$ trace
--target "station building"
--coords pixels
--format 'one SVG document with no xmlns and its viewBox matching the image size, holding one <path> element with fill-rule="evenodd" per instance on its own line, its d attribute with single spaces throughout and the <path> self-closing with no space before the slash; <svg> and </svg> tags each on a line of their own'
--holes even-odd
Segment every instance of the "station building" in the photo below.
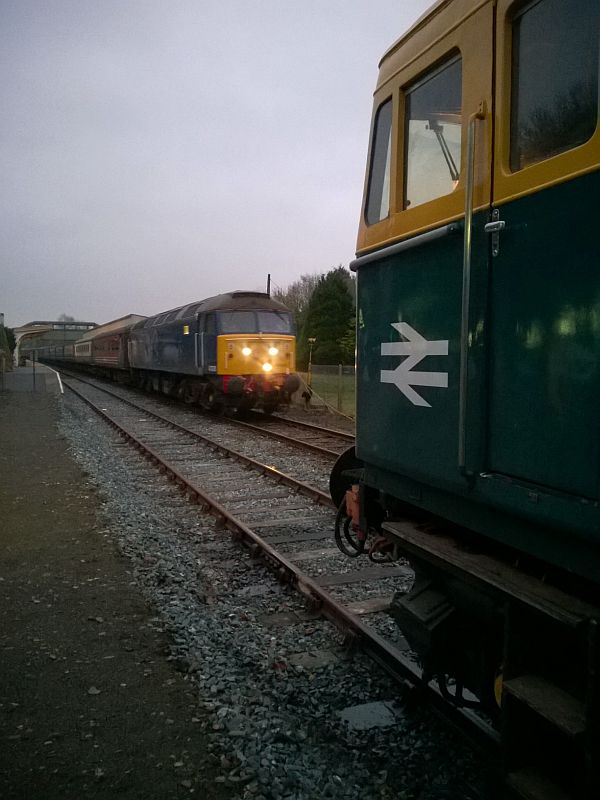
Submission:
<svg viewBox="0 0 600 800">
<path fill-rule="evenodd" d="M 18 365 L 23 358 L 32 358 L 33 354 L 49 346 L 61 346 L 72 344 L 87 332 L 97 327 L 97 323 L 82 321 L 33 321 L 13 329 L 16 343 L 14 358 Z"/>
</svg>

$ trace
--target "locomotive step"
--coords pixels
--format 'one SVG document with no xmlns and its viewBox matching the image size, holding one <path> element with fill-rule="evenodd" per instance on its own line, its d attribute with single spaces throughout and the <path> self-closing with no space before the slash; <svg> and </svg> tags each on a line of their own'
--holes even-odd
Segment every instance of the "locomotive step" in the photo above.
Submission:
<svg viewBox="0 0 600 800">
<path fill-rule="evenodd" d="M 509 790 L 507 800 L 515 800 L 520 797 L 523 800 L 574 800 L 571 796 L 564 793 L 562 789 L 532 768 L 524 768 L 507 776 L 506 783 Z"/>
<path fill-rule="evenodd" d="M 586 721 L 584 704 L 564 691 L 537 675 L 523 675 L 504 682 L 503 687 L 504 691 L 526 705 L 571 738 L 575 738 L 585 731 Z"/>
<path fill-rule="evenodd" d="M 427 561 L 444 572 L 453 574 L 462 579 L 467 574 L 485 584 L 490 592 L 505 597 L 509 596 L 572 629 L 579 629 L 588 619 L 598 617 L 599 609 L 536 578 L 525 574 L 510 564 L 500 560 L 493 555 L 483 552 L 472 552 L 453 536 L 447 534 L 441 526 L 433 531 L 408 520 L 383 522 L 382 529 L 392 535 L 405 551 Z"/>
</svg>

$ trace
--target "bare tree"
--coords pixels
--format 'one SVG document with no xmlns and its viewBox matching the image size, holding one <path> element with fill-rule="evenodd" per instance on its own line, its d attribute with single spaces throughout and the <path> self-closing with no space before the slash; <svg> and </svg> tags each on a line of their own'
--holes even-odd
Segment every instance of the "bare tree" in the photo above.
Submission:
<svg viewBox="0 0 600 800">
<path fill-rule="evenodd" d="M 597 86 L 592 80 L 573 84 L 568 90 L 556 97 L 551 107 L 540 105 L 531 110 L 527 118 L 523 120 L 519 128 L 519 162 L 515 165 L 519 168 L 552 156 L 585 142 L 591 137 L 596 127 L 597 115 Z"/>
<path fill-rule="evenodd" d="M 310 300 L 315 289 L 321 279 L 325 273 L 315 274 L 303 274 L 300 278 L 285 289 L 276 289 L 273 293 L 273 297 L 287 306 L 294 314 L 296 321 L 297 329 L 301 328 Z"/>
</svg>

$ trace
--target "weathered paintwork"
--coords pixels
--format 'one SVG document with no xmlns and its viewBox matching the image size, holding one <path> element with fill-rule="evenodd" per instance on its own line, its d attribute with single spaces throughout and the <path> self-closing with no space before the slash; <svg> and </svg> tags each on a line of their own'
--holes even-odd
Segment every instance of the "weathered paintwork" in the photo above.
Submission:
<svg viewBox="0 0 600 800">
<path fill-rule="evenodd" d="M 593 198 L 600 192 L 598 173 L 591 173 L 509 202 L 498 209 L 507 227 L 500 234 L 498 257 L 491 257 L 488 236 L 482 231 L 488 214 L 475 215 L 474 222 L 469 344 L 465 470 L 458 467 L 459 350 L 461 309 L 462 239 L 460 231 L 358 269 L 357 453 L 366 463 L 366 483 L 593 578 L 598 578 L 594 548 L 600 545 L 599 481 L 600 331 L 600 272 L 597 265 Z M 395 370 L 405 356 L 381 355 L 382 343 L 406 341 L 391 324 L 403 321 L 429 341 L 448 341 L 447 355 L 428 355 L 410 371 L 447 373 L 447 388 L 415 385 L 411 387 L 428 405 L 416 405 L 395 384 L 382 382 L 382 370 Z"/>
<path fill-rule="evenodd" d="M 200 361 L 200 354 L 196 352 L 198 337 L 198 322 L 195 315 L 158 324 L 151 318 L 141 326 L 137 326 L 130 332 L 130 364 L 132 368 L 137 369 L 192 375 L 202 375 L 205 371 Z M 216 373 L 216 335 L 209 336 L 205 334 L 203 338 L 204 360 L 208 372 L 208 365 L 213 365 Z"/>
<path fill-rule="evenodd" d="M 600 188 L 597 172 L 504 205 L 500 210 L 507 227 L 501 238 L 500 254 L 493 261 L 491 273 L 490 380 L 489 439 L 488 469 L 593 501 L 599 499 L 600 431 L 600 276 L 596 230 L 597 205 Z"/>
<path fill-rule="evenodd" d="M 589 138 L 513 169 L 510 158 L 513 80 L 512 19 L 524 7 L 511 1 L 441 0 L 383 56 L 375 96 L 373 120 L 382 102 L 393 101 L 388 215 L 379 221 L 367 222 L 368 174 L 358 238 L 357 453 L 365 462 L 365 483 L 378 491 L 409 502 L 596 581 L 600 580 L 600 276 L 596 224 L 600 183 L 599 175 L 600 129 L 589 130 Z M 403 178 L 407 154 L 403 114 L 409 88 L 451 57 L 460 58 L 462 73 L 462 133 L 460 177 L 451 192 L 415 206 L 405 203 Z M 471 256 L 463 413 L 460 390 L 463 253 Z M 473 218 L 471 247 L 464 248 L 467 193 L 468 132 L 473 124 Z M 501 221 L 496 255 L 486 224 Z"/>
</svg>

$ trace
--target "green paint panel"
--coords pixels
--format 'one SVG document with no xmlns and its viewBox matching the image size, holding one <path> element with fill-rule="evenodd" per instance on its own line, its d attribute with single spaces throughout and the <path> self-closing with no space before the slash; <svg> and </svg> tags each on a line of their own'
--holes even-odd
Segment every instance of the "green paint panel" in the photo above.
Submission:
<svg viewBox="0 0 600 800">
<path fill-rule="evenodd" d="M 498 208 L 506 227 L 499 236 L 500 255 L 492 258 L 489 235 L 483 232 L 488 213 L 474 216 L 466 405 L 466 475 L 458 469 L 458 427 L 462 261 L 462 236 L 460 231 L 358 268 L 357 452 L 367 465 L 366 482 L 393 495 L 562 565 L 564 536 L 569 535 L 573 561 L 583 575 L 590 548 L 599 542 L 598 490 L 600 471 L 600 272 L 595 239 L 595 200 L 600 194 L 597 175 L 588 175 Z M 399 386 L 383 378 L 408 360 L 412 344 L 393 326 L 402 322 L 430 342 L 448 342 L 448 354 L 429 355 L 400 371 Z M 447 373 L 447 387 L 417 385 L 431 372 Z"/>
<path fill-rule="evenodd" d="M 462 271 L 462 236 L 459 231 L 359 269 L 358 276 L 357 433 L 357 449 L 360 457 L 381 467 L 450 485 L 463 483 L 457 468 L 458 390 Z M 420 353 L 424 343 L 417 340 L 419 336 L 424 338 L 436 352 L 409 366 L 410 352 Z M 438 382 L 448 386 L 421 386 L 419 373 L 439 373 Z M 411 327 L 402 329 L 413 341 L 408 341 L 393 325 L 399 322 Z M 385 380 L 392 380 L 394 371 L 400 386 Z M 392 352 L 382 354 L 382 345 Z"/>
<path fill-rule="evenodd" d="M 500 254 L 491 261 L 489 444 L 488 468 L 493 471 L 581 497 L 598 498 L 600 451 L 600 267 L 597 242 L 599 182 L 597 173 L 557 186 L 499 208 L 500 216 L 507 224 L 500 236 Z"/>
</svg>

